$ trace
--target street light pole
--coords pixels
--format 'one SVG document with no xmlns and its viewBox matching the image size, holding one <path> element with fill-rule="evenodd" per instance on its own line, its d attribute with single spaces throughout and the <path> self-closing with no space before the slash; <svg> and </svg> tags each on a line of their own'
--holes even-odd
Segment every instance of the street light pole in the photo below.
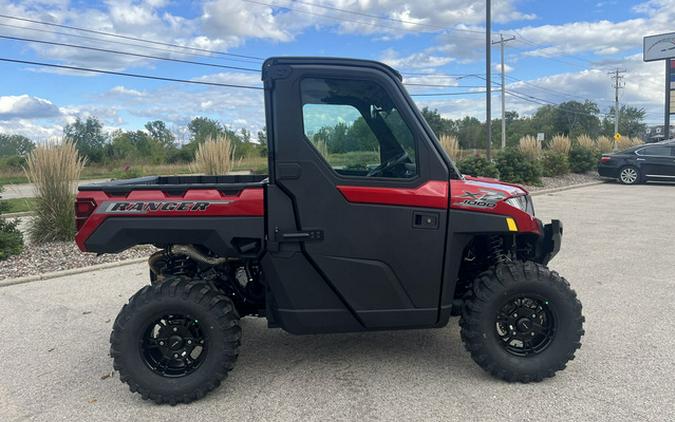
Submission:
<svg viewBox="0 0 675 422">
<path fill-rule="evenodd" d="M 491 0 L 486 0 L 486 114 L 487 148 L 486 154 L 488 160 L 491 160 L 491 141 L 492 133 L 491 110 Z"/>
</svg>

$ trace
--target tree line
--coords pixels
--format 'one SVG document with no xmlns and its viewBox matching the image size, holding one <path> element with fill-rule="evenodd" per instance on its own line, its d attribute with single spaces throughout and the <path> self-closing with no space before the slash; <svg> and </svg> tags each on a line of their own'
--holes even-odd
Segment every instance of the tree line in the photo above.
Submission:
<svg viewBox="0 0 675 422">
<path fill-rule="evenodd" d="M 612 107 L 606 115 L 602 115 L 597 103 L 587 100 L 583 102 L 571 101 L 555 105 L 545 105 L 538 108 L 535 113 L 529 116 L 521 116 L 515 111 L 505 112 L 507 146 L 517 146 L 520 139 L 528 135 L 534 136 L 538 133 L 544 133 L 547 141 L 556 135 L 563 135 L 574 138 L 584 134 L 594 138 L 602 135 L 610 137 L 614 135 L 614 108 Z M 486 124 L 473 117 L 467 116 L 457 120 L 443 118 L 439 112 L 425 107 L 421 110 L 426 120 L 439 138 L 443 135 L 452 135 L 458 139 L 461 147 L 465 149 L 486 148 L 485 140 L 487 133 Z M 646 129 L 644 109 L 623 104 L 620 109 L 619 132 L 624 136 L 644 138 Z M 501 119 L 493 119 L 492 144 L 496 147 L 501 145 Z"/>
<path fill-rule="evenodd" d="M 206 117 L 197 117 L 191 120 L 187 126 L 189 141 L 183 145 L 178 144 L 175 135 L 162 120 L 147 121 L 143 130 L 127 130 L 105 131 L 102 122 L 95 117 L 79 118 L 65 126 L 63 133 L 65 139 L 72 141 L 78 150 L 90 163 L 101 164 L 125 162 L 135 164 L 161 164 L 182 163 L 191 161 L 198 146 L 210 138 L 225 136 L 229 137 L 234 147 L 234 159 L 265 156 L 267 152 L 266 134 L 264 130 L 257 132 L 254 141 L 253 134 L 245 129 L 233 130 L 217 120 Z M 544 132 L 547 140 L 558 134 L 573 138 L 583 134 L 595 137 L 602 135 L 610 136 L 614 134 L 614 110 L 603 116 L 597 104 L 588 100 L 583 102 L 571 101 L 557 105 L 545 105 L 539 108 L 531 116 L 521 116 L 515 111 L 506 112 L 507 146 L 516 146 L 521 137 Z M 485 148 L 486 125 L 475 117 L 467 116 L 456 120 L 445 118 L 437 111 L 424 107 L 421 112 L 439 138 L 443 135 L 454 135 L 463 149 Z M 377 144 L 364 120 L 359 118 L 353 125 L 340 124 L 333 128 L 324 128 L 313 136 L 312 140 L 329 139 L 330 153 L 338 153 L 355 149 L 354 142 L 364 142 L 363 149 L 377 149 Z M 0 134 L 0 166 L 21 169 L 24 157 L 35 147 L 35 143 L 25 136 L 12 134 Z M 642 137 L 646 129 L 644 109 L 623 105 L 621 109 L 619 131 L 623 136 Z M 501 144 L 500 119 L 494 119 L 492 142 L 495 147 Z"/>
<path fill-rule="evenodd" d="M 150 121 L 144 125 L 144 130 L 118 130 L 106 132 L 101 121 L 95 117 L 88 117 L 84 119 L 78 118 L 63 128 L 63 139 L 73 142 L 80 154 L 85 157 L 89 163 L 104 164 L 123 162 L 145 164 L 164 164 L 192 162 L 197 146 L 209 139 L 227 136 L 233 145 L 233 154 L 235 159 L 267 155 L 265 130 L 259 131 L 254 142 L 251 132 L 245 129 L 237 131 L 230 129 L 217 120 L 205 117 L 195 117 L 187 126 L 189 141 L 183 145 L 178 144 L 175 134 L 167 127 L 166 123 L 160 120 Z M 22 168 L 25 156 L 35 147 L 35 143 L 25 136 L 13 134 L 0 134 L 0 167 Z"/>
</svg>

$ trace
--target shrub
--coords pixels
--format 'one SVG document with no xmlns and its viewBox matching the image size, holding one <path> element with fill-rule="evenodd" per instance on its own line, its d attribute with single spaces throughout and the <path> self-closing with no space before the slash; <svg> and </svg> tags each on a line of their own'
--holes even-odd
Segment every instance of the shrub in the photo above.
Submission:
<svg viewBox="0 0 675 422">
<path fill-rule="evenodd" d="M 497 154 L 497 166 L 501 179 L 507 182 L 515 183 L 534 184 L 539 184 L 542 173 L 541 162 L 529 159 L 519 148 L 508 148 Z"/>
<path fill-rule="evenodd" d="M 59 145 L 54 143 L 37 147 L 28 155 L 27 160 L 26 174 L 30 182 L 34 184 L 36 194 L 34 216 L 28 230 L 29 238 L 36 243 L 73 240 L 75 232 L 75 223 L 74 206 L 76 185 L 86 160 L 80 156 L 73 142 L 67 141 Z"/>
<path fill-rule="evenodd" d="M 478 176 L 495 178 L 499 178 L 499 172 L 495 164 L 479 156 L 471 156 L 473 157 L 468 157 L 457 162 L 457 166 L 461 173 L 473 176 Z"/>
<path fill-rule="evenodd" d="M 20 230 L 18 229 L 16 220 L 11 222 L 0 217 L 0 260 L 4 260 L 10 256 L 18 254 L 23 250 L 23 236 Z M 2 202 L 0 202 L 0 214 L 4 211 Z M 0 194 L 3 189 L 0 184 Z"/>
<path fill-rule="evenodd" d="M 623 150 L 628 148 L 642 144 L 644 142 L 639 138 L 635 137 L 631 137 L 625 136 L 620 139 L 617 146 L 619 150 Z"/>
<path fill-rule="evenodd" d="M 597 150 L 601 153 L 608 153 L 613 151 L 614 147 L 614 141 L 608 137 L 606 136 L 601 136 L 596 139 L 595 146 Z"/>
<path fill-rule="evenodd" d="M 442 135 L 439 141 L 443 149 L 444 149 L 451 159 L 455 161 L 460 160 L 461 156 L 461 148 L 458 140 L 455 136 L 449 135 Z"/>
<path fill-rule="evenodd" d="M 595 144 L 593 140 L 590 136 L 583 134 L 576 138 L 576 142 L 575 144 L 580 147 L 586 149 L 591 150 L 595 149 Z"/>
<path fill-rule="evenodd" d="M 569 173 L 570 169 L 569 159 L 567 154 L 556 151 L 550 150 L 544 153 L 542 159 L 543 175 L 549 177 L 558 176 L 563 175 Z"/>
<path fill-rule="evenodd" d="M 596 166 L 598 157 L 595 151 L 591 149 L 583 147 L 579 145 L 575 145 L 570 151 L 569 160 L 571 170 L 575 173 L 585 173 L 595 168 Z"/>
<path fill-rule="evenodd" d="M 122 168 L 116 169 L 112 172 L 114 179 L 126 179 L 135 178 L 143 176 L 143 172 L 141 168 L 137 167 L 132 167 L 127 165 Z"/>
<path fill-rule="evenodd" d="M 225 175 L 232 169 L 234 162 L 234 148 L 230 138 L 224 135 L 219 135 L 214 137 L 210 137 L 204 142 L 199 145 L 195 154 L 194 161 L 190 164 L 191 171 L 208 175 Z"/>
<path fill-rule="evenodd" d="M 542 151 L 540 142 L 532 136 L 528 135 L 520 139 L 518 148 L 523 155 L 529 159 L 534 161 L 539 159 Z"/>
<path fill-rule="evenodd" d="M 567 136 L 563 135 L 555 135 L 549 144 L 549 150 L 554 152 L 560 154 L 568 155 L 571 148 L 571 141 Z"/>
</svg>

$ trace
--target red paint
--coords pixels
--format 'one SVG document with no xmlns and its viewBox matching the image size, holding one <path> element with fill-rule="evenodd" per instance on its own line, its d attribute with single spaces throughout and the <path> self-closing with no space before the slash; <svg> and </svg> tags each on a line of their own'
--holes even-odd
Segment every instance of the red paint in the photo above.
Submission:
<svg viewBox="0 0 675 422">
<path fill-rule="evenodd" d="M 525 212 L 504 202 L 504 199 L 524 195 L 528 193 L 525 189 L 517 185 L 501 182 L 496 179 L 486 178 L 466 177 L 465 180 L 451 180 L 450 185 L 450 208 L 468 211 L 502 215 L 506 217 L 512 217 L 516 222 L 518 228 L 518 232 L 527 232 L 540 233 L 540 228 L 536 218 Z M 490 208 L 478 207 L 466 205 L 464 202 L 471 197 L 467 194 L 481 195 L 486 193 L 503 196 L 503 198 L 495 202 L 495 206 Z"/>
<path fill-rule="evenodd" d="M 354 203 L 359 203 L 421 207 L 428 208 L 447 209 L 448 205 L 448 181 L 428 181 L 428 182 L 416 188 L 399 188 L 341 185 L 336 187 L 340 191 L 347 201 Z"/>
<path fill-rule="evenodd" d="M 142 190 L 132 191 L 126 196 L 111 196 L 102 191 L 86 191 L 77 193 L 77 201 L 83 203 L 92 201 L 96 208 L 85 221 L 79 222 L 80 228 L 76 235 L 76 242 L 81 251 L 86 251 L 85 242 L 98 227 L 108 218 L 129 216 L 140 217 L 161 217 L 166 216 L 175 217 L 256 216 L 260 217 L 264 216 L 264 190 L 260 188 L 247 188 L 235 195 L 225 195 L 215 189 L 195 189 L 189 190 L 183 195 L 169 195 L 159 190 Z M 221 201 L 223 202 L 210 204 L 206 210 L 200 211 L 165 211 L 159 210 L 146 213 L 122 212 L 109 213 L 99 211 L 104 209 L 105 205 L 111 202 L 131 202 L 133 201 L 189 202 L 208 201 Z"/>
</svg>

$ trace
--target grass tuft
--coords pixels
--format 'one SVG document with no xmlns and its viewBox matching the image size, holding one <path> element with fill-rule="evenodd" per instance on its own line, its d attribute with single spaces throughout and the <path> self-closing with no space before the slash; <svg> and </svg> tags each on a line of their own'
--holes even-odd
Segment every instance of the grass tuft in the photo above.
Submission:
<svg viewBox="0 0 675 422">
<path fill-rule="evenodd" d="M 208 138 L 204 143 L 199 145 L 195 154 L 195 158 L 190 167 L 192 172 L 211 176 L 224 175 L 230 172 L 235 164 L 234 153 L 234 146 L 230 139 L 226 136 L 217 136 Z"/>
<path fill-rule="evenodd" d="M 28 229 L 28 234 L 31 241 L 37 243 L 73 240 L 75 232 L 75 223 L 74 206 L 76 191 L 76 185 L 86 161 L 79 154 L 73 143 L 65 141 L 59 144 L 54 142 L 36 147 L 28 156 L 25 171 L 29 180 L 35 186 L 34 216 Z"/>
</svg>

